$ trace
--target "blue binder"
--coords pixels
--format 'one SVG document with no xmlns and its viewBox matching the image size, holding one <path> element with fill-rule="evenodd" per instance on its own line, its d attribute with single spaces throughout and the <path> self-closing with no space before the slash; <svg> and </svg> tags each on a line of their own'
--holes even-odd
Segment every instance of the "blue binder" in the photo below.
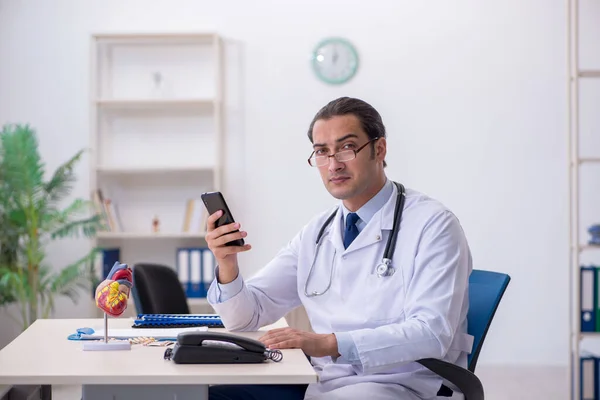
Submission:
<svg viewBox="0 0 600 400">
<path fill-rule="evenodd" d="M 120 248 L 103 248 L 102 251 L 102 276 L 105 280 L 114 264 L 120 260 Z"/>
<path fill-rule="evenodd" d="M 190 298 L 202 298 L 206 297 L 206 293 L 204 285 L 202 281 L 203 272 L 202 267 L 202 248 L 191 247 L 177 248 L 177 272 L 187 297 Z"/>
<path fill-rule="evenodd" d="M 138 314 L 137 318 L 134 321 L 132 328 L 174 328 L 197 327 L 203 327 L 220 328 L 224 327 L 221 319 L 219 315 L 211 314 Z"/>
<path fill-rule="evenodd" d="M 581 266 L 580 271 L 580 304 L 581 314 L 580 318 L 581 328 L 581 332 L 596 332 L 596 304 L 595 299 L 598 298 L 598 284 L 597 286 L 598 269 L 593 266 Z"/>
<path fill-rule="evenodd" d="M 599 370 L 599 360 L 598 358 L 588 354 L 584 354 L 580 359 L 580 400 L 595 400 L 599 399 L 600 389 L 598 376 Z"/>
<path fill-rule="evenodd" d="M 190 254 L 188 248 L 176 248 L 176 267 L 177 273 L 183 289 L 187 298 L 192 297 L 191 294 L 192 286 L 190 278 L 191 271 L 190 270 Z"/>
<path fill-rule="evenodd" d="M 209 289 L 214 279 L 214 271 L 216 267 L 216 264 L 214 256 L 212 252 L 209 248 L 201 248 L 202 264 L 202 277 L 203 289 L 204 297 L 207 297 Z"/>
<path fill-rule="evenodd" d="M 189 293 L 188 292 L 188 297 L 193 298 L 202 298 L 206 297 L 204 290 L 204 286 L 202 283 L 202 254 L 200 248 L 189 248 L 190 277 L 191 285 L 191 289 Z"/>
<path fill-rule="evenodd" d="M 100 280 L 96 282 L 92 285 L 91 290 L 91 296 L 93 300 L 95 297 L 95 292 L 98 284 L 105 279 L 108 275 L 114 264 L 120 260 L 120 248 L 116 247 L 117 248 L 105 248 L 99 249 L 98 256 L 99 257 L 98 261 L 101 262 L 101 276 Z"/>
</svg>

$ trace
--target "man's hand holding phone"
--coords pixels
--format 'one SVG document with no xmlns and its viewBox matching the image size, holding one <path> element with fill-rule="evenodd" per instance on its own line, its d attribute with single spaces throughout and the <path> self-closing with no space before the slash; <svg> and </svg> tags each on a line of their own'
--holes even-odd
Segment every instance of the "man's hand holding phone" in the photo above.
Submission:
<svg viewBox="0 0 600 400">
<path fill-rule="evenodd" d="M 232 241 L 242 239 L 247 236 L 247 232 L 240 230 L 240 224 L 236 222 L 216 227 L 216 223 L 223 214 L 224 210 L 219 210 L 209 216 L 207 220 L 207 234 L 205 238 L 209 248 L 214 255 L 219 267 L 218 281 L 222 284 L 228 283 L 236 279 L 239 273 L 237 254 L 238 253 L 250 250 L 251 246 L 247 244 L 240 246 L 226 245 Z"/>
</svg>

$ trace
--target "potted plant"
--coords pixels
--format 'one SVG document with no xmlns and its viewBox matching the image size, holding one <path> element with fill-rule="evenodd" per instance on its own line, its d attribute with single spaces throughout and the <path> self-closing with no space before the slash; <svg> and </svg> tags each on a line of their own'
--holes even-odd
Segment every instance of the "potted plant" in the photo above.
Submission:
<svg viewBox="0 0 600 400">
<path fill-rule="evenodd" d="M 87 288 L 87 294 L 95 277 L 91 276 L 89 267 L 93 262 L 96 253 L 95 249 L 62 269 L 52 268 L 46 261 L 45 248 L 50 241 L 71 237 L 93 237 L 103 224 L 100 214 L 94 212 L 91 202 L 83 199 L 69 199 L 76 177 L 74 170 L 85 150 L 80 151 L 56 169 L 49 179 L 45 180 L 45 166 L 39 153 L 36 132 L 28 125 L 5 125 L 0 132 L 0 306 L 18 304 L 19 322 L 24 330 L 39 317 L 47 318 L 52 310 L 57 296 L 68 296 L 76 303 L 79 289 Z"/>
</svg>

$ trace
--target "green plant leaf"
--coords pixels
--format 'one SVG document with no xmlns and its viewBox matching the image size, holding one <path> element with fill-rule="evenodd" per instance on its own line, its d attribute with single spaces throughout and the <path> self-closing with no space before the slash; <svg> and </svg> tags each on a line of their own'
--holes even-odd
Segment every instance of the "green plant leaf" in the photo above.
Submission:
<svg viewBox="0 0 600 400">
<path fill-rule="evenodd" d="M 17 301 L 18 297 L 18 274 L 9 267 L 0 267 L 0 306 L 13 303 Z"/>
<path fill-rule="evenodd" d="M 94 269 L 87 266 L 98 251 L 94 250 L 76 262 L 62 270 L 57 271 L 45 263 L 45 245 L 51 240 L 82 235 L 93 237 L 102 226 L 100 216 L 89 212 L 91 202 L 76 198 L 66 208 L 61 205 L 70 196 L 76 180 L 75 165 L 81 160 L 84 150 L 79 151 L 55 170 L 48 182 L 44 181 L 45 165 L 40 155 L 36 132 L 28 125 L 15 124 L 2 126 L 0 133 L 0 304 L 18 303 L 24 329 L 41 314 L 47 316 L 54 306 L 56 296 L 65 296 L 76 302 L 80 288 L 88 287 L 93 278 L 91 273 Z"/>
<path fill-rule="evenodd" d="M 94 249 L 87 254 L 72 264 L 61 270 L 57 277 L 53 282 L 52 287 L 52 292 L 57 293 L 64 294 L 71 289 L 71 285 L 75 284 L 81 288 L 85 288 L 86 283 L 89 282 L 89 275 L 88 264 L 94 261 L 97 253 Z M 87 280 L 87 282 L 82 280 L 82 279 Z"/>
<path fill-rule="evenodd" d="M 52 274 L 48 279 L 44 280 L 44 284 L 47 288 L 44 292 L 46 299 L 43 315 L 47 316 L 54 306 L 54 299 L 56 295 L 60 295 L 68 297 L 75 303 L 78 299 L 80 294 L 79 289 L 88 289 L 90 284 L 90 278 L 88 264 L 94 261 L 97 254 L 96 248 L 72 264 L 62 269 L 60 272 Z"/>
<path fill-rule="evenodd" d="M 13 226 L 18 227 L 22 227 L 26 225 L 27 223 L 27 217 L 25 211 L 21 209 L 12 209 L 14 210 L 9 210 L 8 215 L 8 221 L 6 222 L 13 224 Z M 25 229 L 21 229 L 22 232 Z"/>
<path fill-rule="evenodd" d="M 52 177 L 45 185 L 45 191 L 47 195 L 48 204 L 51 204 L 62 201 L 65 197 L 69 196 L 73 188 L 76 178 L 74 171 L 75 164 L 80 161 L 84 150 L 80 150 L 69 160 L 57 168 Z"/>
<path fill-rule="evenodd" d="M 99 215 L 94 215 L 94 216 L 87 218 L 81 220 L 71 221 L 65 224 L 51 233 L 51 239 L 70 237 L 79 237 L 81 233 L 86 237 L 92 237 L 96 235 L 97 231 L 101 229 L 101 219 Z"/>
<path fill-rule="evenodd" d="M 13 228 L 12 224 L 7 220 L 3 218 L 0 218 L 0 265 L 6 266 L 12 270 L 15 270 L 19 254 L 22 249 L 21 244 L 19 240 L 20 236 L 16 228 Z"/>
<path fill-rule="evenodd" d="M 61 211 L 57 211 L 47 212 L 43 217 L 42 224 L 44 231 L 48 231 L 52 239 L 68 237 L 78 237 L 82 234 L 86 237 L 94 237 L 99 230 L 103 229 L 102 219 L 100 215 L 96 214 L 90 214 L 93 210 L 93 202 L 81 199 L 76 199 L 67 207 Z"/>
<path fill-rule="evenodd" d="M 7 267 L 3 265 L 0 269 L 0 306 L 3 306 L 15 303 L 19 305 L 21 320 L 17 322 L 25 327 L 27 320 L 27 316 L 25 310 L 28 297 L 28 294 L 25 287 L 26 285 L 26 279 L 19 269 L 14 270 L 14 266 Z"/>
<path fill-rule="evenodd" d="M 41 159 L 38 149 L 38 141 L 35 131 L 28 125 L 6 125 L 0 134 L 0 138 L 1 148 L 0 149 L 3 167 L 2 170 L 2 176 L 5 183 L 10 187 L 13 192 L 11 195 L 16 203 L 23 209 L 30 207 L 41 199 L 45 193 L 43 180 L 44 174 L 44 164 Z"/>
<path fill-rule="evenodd" d="M 55 209 L 52 207 L 48 207 L 45 214 L 42 217 L 42 223 L 43 229 L 50 232 L 56 230 L 62 225 L 67 223 L 71 220 L 77 218 L 86 211 L 89 210 L 89 202 L 81 199 L 75 199 L 69 206 L 62 210 Z"/>
</svg>

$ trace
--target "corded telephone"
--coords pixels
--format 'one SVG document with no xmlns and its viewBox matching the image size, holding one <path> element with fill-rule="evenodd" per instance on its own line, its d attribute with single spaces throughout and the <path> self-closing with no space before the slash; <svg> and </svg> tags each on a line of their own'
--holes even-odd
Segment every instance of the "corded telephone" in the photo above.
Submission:
<svg viewBox="0 0 600 400">
<path fill-rule="evenodd" d="M 220 332 L 203 331 L 201 332 L 188 332 L 180 333 L 177 337 L 177 341 L 174 347 L 165 350 L 164 359 L 171 360 L 178 364 L 210 364 L 233 363 L 259 363 L 269 359 L 278 362 L 282 360 L 282 353 L 278 350 L 272 350 L 266 349 L 265 345 L 259 341 L 241 336 Z"/>
</svg>

